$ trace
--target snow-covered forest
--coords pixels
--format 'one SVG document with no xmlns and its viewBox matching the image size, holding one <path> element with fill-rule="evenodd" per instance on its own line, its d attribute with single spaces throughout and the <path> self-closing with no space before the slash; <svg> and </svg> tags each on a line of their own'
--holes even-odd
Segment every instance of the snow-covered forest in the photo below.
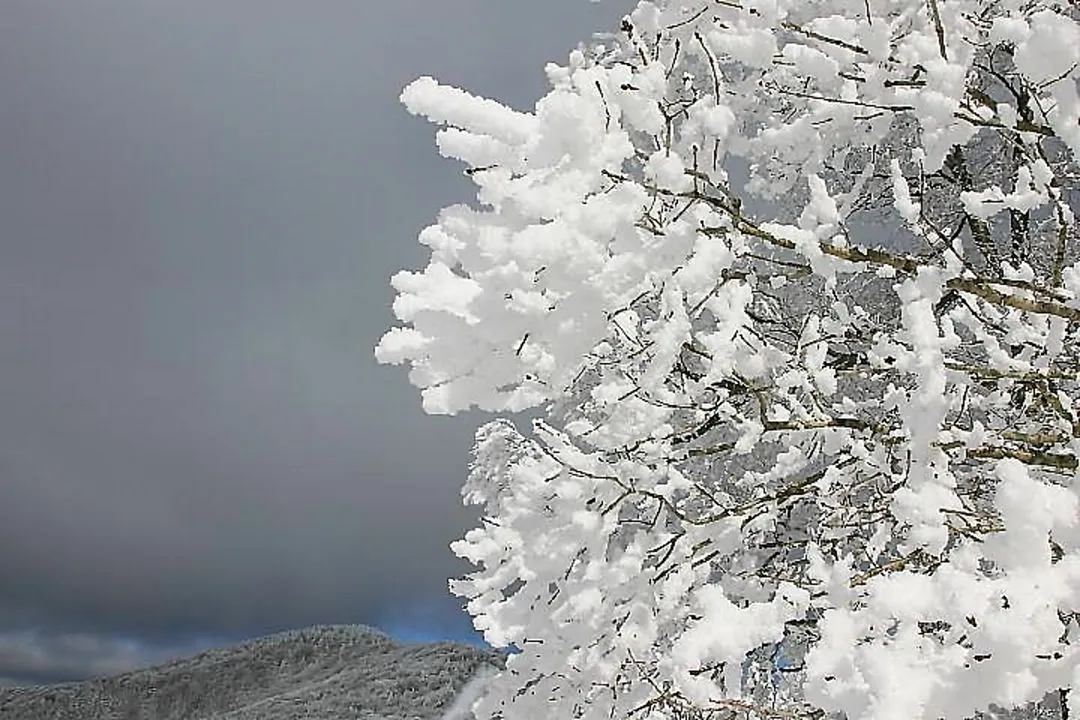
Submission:
<svg viewBox="0 0 1080 720">
<path fill-rule="evenodd" d="M 478 569 L 451 584 L 490 643 L 517 650 L 472 709 L 477 718 L 837 718 L 887 720 L 1013 715 L 1080 718 L 1080 235 L 1080 6 L 1066 0 L 660 0 L 640 3 L 621 25 L 547 68 L 551 91 L 526 113 L 422 77 L 401 94 L 407 110 L 438 124 L 438 150 L 464 167 L 478 189 L 474 202 L 445 208 L 419 238 L 432 254 L 427 267 L 394 276 L 396 326 L 376 348 L 381 362 L 407 364 L 428 413 L 452 413 L 475 407 L 507 416 L 480 427 L 463 498 L 481 509 L 482 522 L 453 547 Z"/>
<path fill-rule="evenodd" d="M 310 717 L 322 720 L 426 720 L 442 717 L 471 678 L 493 664 L 501 664 L 502 656 L 489 650 L 454 644 L 412 645 L 398 643 L 378 631 L 362 626 L 320 626 L 273 635 L 234 646 L 216 649 L 165 665 L 117 676 L 57 685 L 0 689 L 0 720 L 291 720 Z"/>
</svg>

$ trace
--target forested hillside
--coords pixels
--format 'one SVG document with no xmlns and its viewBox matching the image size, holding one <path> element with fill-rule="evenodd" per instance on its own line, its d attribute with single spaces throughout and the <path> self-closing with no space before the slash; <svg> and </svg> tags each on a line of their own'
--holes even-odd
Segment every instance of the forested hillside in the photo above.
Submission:
<svg viewBox="0 0 1080 720">
<path fill-rule="evenodd" d="M 289 720 L 296 718 L 390 720 L 439 717 L 470 678 L 486 664 L 501 662 L 499 654 L 473 647 L 446 643 L 426 645 L 402 644 L 377 631 L 362 626 L 324 626 L 274 635 L 235 646 L 212 650 L 187 659 L 115 677 L 58 685 L 0 690 L 0 717 L 4 720 Z"/>
</svg>

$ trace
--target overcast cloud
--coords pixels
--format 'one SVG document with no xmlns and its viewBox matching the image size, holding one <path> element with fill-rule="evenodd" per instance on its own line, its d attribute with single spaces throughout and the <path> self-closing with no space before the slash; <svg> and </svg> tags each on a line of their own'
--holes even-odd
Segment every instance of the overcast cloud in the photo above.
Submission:
<svg viewBox="0 0 1080 720">
<path fill-rule="evenodd" d="M 445 577 L 462 572 L 445 546 L 472 521 L 457 499 L 476 418 L 425 418 L 402 370 L 375 366 L 371 348 L 391 321 L 389 275 L 425 260 L 415 236 L 441 206 L 471 197 L 458 167 L 437 157 L 429 125 L 407 115 L 396 100 L 402 86 L 422 73 L 528 108 L 544 90 L 542 69 L 595 30 L 613 29 L 630 0 L 385 0 L 187 0 L 183 2 L 6 0 L 0 30 L 0 518 L 0 677 L 39 681 L 111 673 L 215 643 L 313 623 L 364 622 L 410 638 L 465 637 L 469 625 L 445 593 Z"/>
</svg>

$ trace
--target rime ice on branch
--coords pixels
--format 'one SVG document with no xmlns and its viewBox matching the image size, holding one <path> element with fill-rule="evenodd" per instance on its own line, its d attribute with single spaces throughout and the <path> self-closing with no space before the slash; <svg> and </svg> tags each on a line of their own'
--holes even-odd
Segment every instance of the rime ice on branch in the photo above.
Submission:
<svg viewBox="0 0 1080 720">
<path fill-rule="evenodd" d="M 401 95 L 408 109 L 443 126 L 436 137 L 442 155 L 464 162 L 478 189 L 476 205 L 447 207 L 419 239 L 432 250 L 428 267 L 393 278 L 399 320 L 376 348 L 381 362 L 407 363 L 428 412 L 545 410 L 528 434 L 501 420 L 480 429 L 465 499 L 482 507 L 484 522 L 453 547 L 479 569 L 452 584 L 490 643 L 519 648 L 474 709 L 479 718 L 740 717 L 957 718 L 1044 702 L 1046 711 L 1080 718 L 1080 236 L 1080 26 L 1076 4 L 1051 0 L 670 0 L 640 3 L 615 35 L 547 70 L 553 90 L 526 114 L 422 78 Z"/>
</svg>

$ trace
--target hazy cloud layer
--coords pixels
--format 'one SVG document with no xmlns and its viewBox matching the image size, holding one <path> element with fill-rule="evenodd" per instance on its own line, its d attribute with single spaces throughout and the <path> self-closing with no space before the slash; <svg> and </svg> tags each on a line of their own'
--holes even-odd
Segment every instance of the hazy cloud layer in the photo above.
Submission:
<svg viewBox="0 0 1080 720">
<path fill-rule="evenodd" d="M 8 0 L 0 28 L 0 390 L 0 641 L 0 677 L 73 677 L 155 660 L 202 638 L 234 638 L 313 623 L 366 621 L 415 637 L 462 635 L 468 628 L 445 594 L 445 576 L 460 572 L 445 547 L 470 521 L 458 498 L 474 420 L 426 419 L 402 371 L 374 366 L 371 349 L 390 320 L 388 275 L 424 260 L 414 237 L 442 205 L 469 198 L 458 167 L 437 157 L 430 126 L 405 114 L 396 101 L 401 86 L 423 73 L 528 107 L 543 90 L 543 63 L 560 59 L 591 30 L 611 28 L 630 2 L 458 0 L 308 0 L 191 0 L 179 3 Z"/>
<path fill-rule="evenodd" d="M 0 686 L 30 682 L 50 682 L 61 680 L 111 676 L 199 652 L 213 643 L 196 640 L 173 646 L 148 644 L 141 641 L 81 633 L 44 633 L 36 631 L 0 633 Z"/>
</svg>

